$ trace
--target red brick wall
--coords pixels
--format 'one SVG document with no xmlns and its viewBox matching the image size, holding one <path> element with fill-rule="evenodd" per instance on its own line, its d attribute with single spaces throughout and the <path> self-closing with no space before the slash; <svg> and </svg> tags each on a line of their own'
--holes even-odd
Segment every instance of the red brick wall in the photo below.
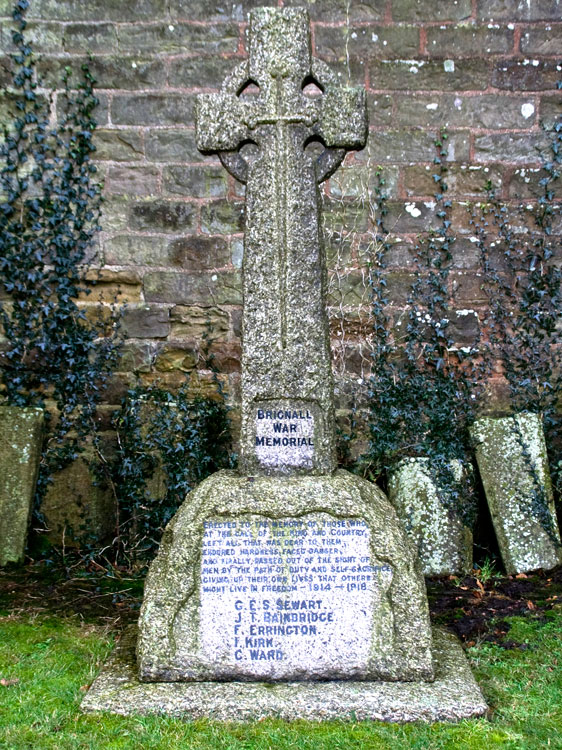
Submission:
<svg viewBox="0 0 562 750">
<path fill-rule="evenodd" d="M 477 200 L 487 178 L 501 186 L 501 198 L 532 204 L 538 195 L 539 151 L 548 143 L 541 124 L 552 123 L 562 110 L 557 81 L 562 80 L 562 3 L 552 0 L 332 0 L 284 2 L 310 8 L 315 53 L 339 71 L 343 82 L 364 85 L 368 90 L 370 129 L 368 145 L 362 152 L 349 155 L 336 177 L 324 185 L 336 373 L 354 382 L 364 376 L 368 355 L 368 296 L 364 279 L 372 233 L 370 210 L 376 165 L 382 165 L 389 195 L 387 224 L 395 238 L 388 269 L 389 303 L 398 316 L 405 304 L 412 271 L 412 249 L 420 235 L 434 224 L 434 141 L 442 126 L 448 130 L 449 192 L 454 200 L 455 266 L 451 279 L 453 297 L 458 309 L 459 344 L 471 338 L 477 313 L 483 304 L 475 249 L 468 220 L 467 202 Z M 105 182 L 106 201 L 100 247 L 103 280 L 84 304 L 94 307 L 109 300 L 118 287 L 128 306 L 123 319 L 127 340 L 120 370 L 106 396 L 108 413 L 129 384 L 157 379 L 173 388 L 202 363 L 198 357 L 207 318 L 211 321 L 212 352 L 233 401 L 238 397 L 240 341 L 240 265 L 244 220 L 243 190 L 214 158 L 202 156 L 194 146 L 193 101 L 198 92 L 215 90 L 231 67 L 243 58 L 247 10 L 267 2 L 188 0 L 31 0 L 29 31 L 42 58 L 40 68 L 48 84 L 57 85 L 64 65 L 78 65 L 90 50 L 99 92 L 98 160 Z M 3 48 L 8 50 L 10 2 L 0 0 Z M 342 380 L 340 406 L 346 407 Z"/>
</svg>

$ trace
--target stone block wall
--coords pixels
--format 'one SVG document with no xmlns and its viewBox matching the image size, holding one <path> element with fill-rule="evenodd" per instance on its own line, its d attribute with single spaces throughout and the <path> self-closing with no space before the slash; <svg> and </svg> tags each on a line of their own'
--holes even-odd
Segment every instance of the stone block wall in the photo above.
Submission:
<svg viewBox="0 0 562 750">
<path fill-rule="evenodd" d="M 368 290 L 364 279 L 373 237 L 371 218 L 376 166 L 381 164 L 389 195 L 387 223 L 395 238 L 387 272 L 388 299 L 398 321 L 405 306 L 413 270 L 412 249 L 419 235 L 435 225 L 434 140 L 443 126 L 448 130 L 449 191 L 454 201 L 454 271 L 450 278 L 457 307 L 455 323 L 460 346 L 471 341 L 484 300 L 466 204 L 478 199 L 486 179 L 499 184 L 502 198 L 532 205 L 539 193 L 540 150 L 547 144 L 541 123 L 552 122 L 562 108 L 557 82 L 562 79 L 562 3 L 557 0 L 286 0 L 278 4 L 307 6 L 312 17 L 314 53 L 339 71 L 342 81 L 367 86 L 371 135 L 365 150 L 350 155 L 336 177 L 322 186 L 330 279 L 330 300 L 334 356 L 341 410 L 345 410 L 349 383 L 361 384 L 368 370 Z M 256 5 L 275 5 L 277 0 L 88 0 L 31 0 L 28 30 L 41 57 L 40 69 L 45 81 L 56 88 L 65 65 L 79 66 L 89 55 L 99 94 L 97 158 L 106 185 L 103 230 L 99 238 L 100 281 L 82 304 L 93 309 L 108 304 L 117 291 L 126 306 L 123 321 L 126 342 L 119 370 L 105 396 L 108 413 L 130 384 L 158 380 L 173 389 L 197 369 L 203 386 L 212 380 L 200 353 L 204 335 L 232 402 L 237 401 L 240 373 L 240 271 L 243 249 L 244 191 L 213 157 L 202 156 L 195 147 L 193 113 L 196 93 L 216 90 L 227 72 L 245 56 L 246 13 Z M 2 48 L 8 51 L 10 0 L 0 0 Z"/>
</svg>

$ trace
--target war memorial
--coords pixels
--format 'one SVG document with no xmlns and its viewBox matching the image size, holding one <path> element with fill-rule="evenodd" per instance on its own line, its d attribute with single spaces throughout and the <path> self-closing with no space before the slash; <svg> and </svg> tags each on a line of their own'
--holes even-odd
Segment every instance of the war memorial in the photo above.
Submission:
<svg viewBox="0 0 562 750">
<path fill-rule="evenodd" d="M 430 626 L 426 591 L 420 565 L 392 505 L 375 485 L 336 467 L 332 377 L 326 308 L 326 269 L 319 223 L 318 184 L 336 171 L 347 151 L 365 146 L 367 127 L 364 89 L 342 87 L 327 65 L 311 56 L 309 16 L 304 9 L 259 8 L 250 12 L 248 57 L 226 77 L 219 93 L 198 95 L 196 118 L 197 145 L 203 153 L 217 153 L 225 169 L 247 186 L 243 272 L 242 428 L 238 469 L 216 472 L 191 492 L 165 531 L 160 550 L 148 573 L 138 631 L 125 637 L 84 698 L 83 710 L 123 713 L 157 713 L 235 721 L 267 717 L 320 719 L 453 720 L 481 715 L 488 709 L 455 636 Z M 307 147 L 321 143 L 321 153 Z"/>
</svg>

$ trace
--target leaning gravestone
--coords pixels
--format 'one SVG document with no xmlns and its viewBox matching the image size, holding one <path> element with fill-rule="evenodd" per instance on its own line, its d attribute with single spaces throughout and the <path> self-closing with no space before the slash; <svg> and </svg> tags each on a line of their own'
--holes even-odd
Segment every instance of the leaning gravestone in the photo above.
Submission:
<svg viewBox="0 0 562 750">
<path fill-rule="evenodd" d="M 71 463 L 54 474 L 42 500 L 40 510 L 45 520 L 47 528 L 46 538 L 53 544 L 64 545 L 68 547 L 78 547 L 93 540 L 107 540 L 115 531 L 116 520 L 114 499 L 108 487 L 97 481 L 91 466 L 98 457 L 92 445 L 87 443 L 82 448 L 80 456 Z M 74 502 L 68 502 L 70 497 Z"/>
<path fill-rule="evenodd" d="M 474 423 L 471 433 L 475 446 L 476 457 L 503 563 L 508 574 L 520 573 L 541 568 L 550 569 L 562 563 L 562 549 L 556 514 L 541 415 L 533 413 L 520 413 L 510 417 L 482 417 Z"/>
<path fill-rule="evenodd" d="M 9 562 L 21 562 L 24 556 L 29 523 L 41 453 L 41 443 L 43 423 L 43 410 L 38 408 L 25 408 L 2 406 L 0 410 L 0 567 Z"/>
<path fill-rule="evenodd" d="M 276 715 L 286 718 L 361 715 L 367 705 L 365 717 L 399 719 L 461 717 L 483 712 L 486 706 L 455 645 L 439 636 L 439 650 L 462 667 L 448 688 L 441 658 L 436 669 L 424 582 L 398 518 L 383 493 L 367 481 L 335 468 L 333 396 L 325 302 L 325 269 L 318 228 L 317 184 L 337 168 L 347 149 L 362 147 L 367 136 L 364 91 L 342 87 L 324 65 L 311 57 L 308 13 L 303 9 L 260 9 L 250 13 L 249 59 L 233 71 L 218 94 L 198 97 L 197 140 L 202 151 L 216 151 L 228 170 L 247 185 L 247 216 L 244 264 L 242 427 L 239 470 L 214 473 L 190 494 L 166 530 L 146 582 L 136 650 L 138 678 L 132 683 L 125 650 L 93 686 L 84 705 L 87 710 L 153 711 L 236 720 Z M 258 157 L 249 164 L 239 150 L 250 141 L 258 147 Z M 322 141 L 325 151 L 318 159 L 305 149 L 310 140 Z M 386 694 L 383 681 L 409 683 L 409 687 Z M 260 90 L 254 100 L 240 96 L 251 82 Z M 304 89 L 311 83 L 320 95 L 309 99 Z"/>
</svg>

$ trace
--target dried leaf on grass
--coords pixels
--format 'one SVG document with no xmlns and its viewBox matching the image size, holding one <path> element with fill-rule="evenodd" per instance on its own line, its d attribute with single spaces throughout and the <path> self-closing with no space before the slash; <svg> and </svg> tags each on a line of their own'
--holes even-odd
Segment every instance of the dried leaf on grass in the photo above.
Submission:
<svg viewBox="0 0 562 750">
<path fill-rule="evenodd" d="M 19 678 L 15 678 L 11 679 L 0 678 L 0 686 L 5 687 L 7 687 L 15 685 L 19 683 Z"/>
</svg>

